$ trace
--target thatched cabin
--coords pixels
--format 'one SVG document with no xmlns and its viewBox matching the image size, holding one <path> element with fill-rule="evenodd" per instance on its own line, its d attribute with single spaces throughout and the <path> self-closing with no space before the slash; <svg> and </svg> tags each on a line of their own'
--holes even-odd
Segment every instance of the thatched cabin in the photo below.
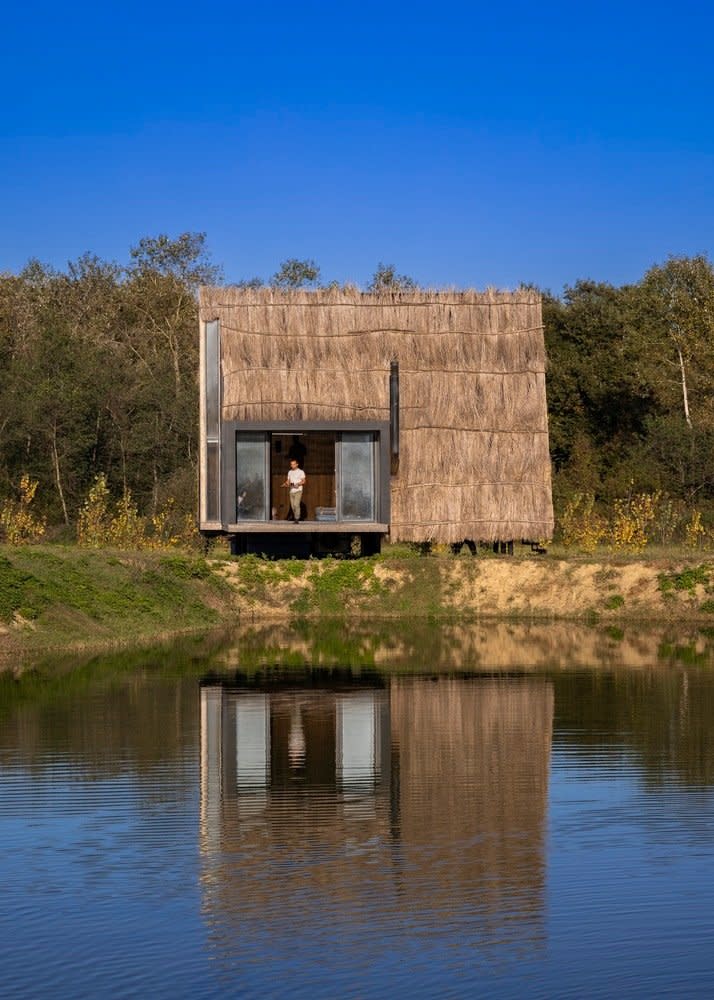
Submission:
<svg viewBox="0 0 714 1000">
<path fill-rule="evenodd" d="M 553 524 L 545 383 L 545 357 L 540 295 L 533 292 L 403 292 L 368 294 L 353 290 L 292 291 L 206 287 L 200 290 L 201 358 L 201 531 L 232 535 L 238 551 L 260 551 L 286 534 L 318 544 L 361 536 L 364 551 L 374 551 L 386 533 L 394 540 L 456 543 L 466 539 L 494 542 L 550 538 Z M 292 520 L 285 478 L 292 457 L 307 474 L 299 520 Z"/>
</svg>

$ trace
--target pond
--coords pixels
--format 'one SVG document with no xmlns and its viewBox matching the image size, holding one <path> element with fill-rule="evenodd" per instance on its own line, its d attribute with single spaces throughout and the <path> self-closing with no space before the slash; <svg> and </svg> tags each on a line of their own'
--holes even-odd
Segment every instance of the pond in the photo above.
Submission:
<svg viewBox="0 0 714 1000">
<path fill-rule="evenodd" d="M 714 644 L 709 634 L 610 633 L 573 626 L 496 624 L 463 627 L 422 625 L 254 627 L 232 636 L 195 638 L 171 647 L 75 662 L 52 660 L 0 680 L 0 995 L 30 997 L 156 997 L 601 996 L 704 995 L 714 991 Z"/>
</svg>

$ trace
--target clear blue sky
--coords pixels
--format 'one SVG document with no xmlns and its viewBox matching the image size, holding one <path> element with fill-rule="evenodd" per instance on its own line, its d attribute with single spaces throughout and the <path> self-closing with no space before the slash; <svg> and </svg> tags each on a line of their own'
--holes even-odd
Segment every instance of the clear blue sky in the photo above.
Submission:
<svg viewBox="0 0 714 1000">
<path fill-rule="evenodd" d="M 669 254 L 714 253 L 714 5 L 701 2 L 495 3 L 279 2 L 85 4 L 10 4 L 3 16 L 0 69 L 3 99 L 0 111 L 0 270 L 17 272 L 32 255 L 59 268 L 86 251 L 123 262 L 140 237 L 204 230 L 214 259 L 224 266 L 226 280 L 271 275 L 287 256 L 316 258 L 326 279 L 366 281 L 381 260 L 427 285 L 510 286 L 526 280 L 556 291 L 579 278 L 629 282 Z"/>
</svg>

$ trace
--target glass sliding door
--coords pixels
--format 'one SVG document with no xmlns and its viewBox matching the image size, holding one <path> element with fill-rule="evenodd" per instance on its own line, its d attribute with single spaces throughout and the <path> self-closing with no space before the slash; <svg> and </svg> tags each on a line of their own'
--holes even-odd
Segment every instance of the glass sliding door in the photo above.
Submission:
<svg viewBox="0 0 714 1000">
<path fill-rule="evenodd" d="M 264 521 L 268 519 L 268 504 L 269 446 L 268 435 L 262 432 L 252 433 L 238 432 L 236 436 L 236 520 Z"/>
<path fill-rule="evenodd" d="M 377 438 L 373 432 L 342 432 L 337 443 L 338 453 L 338 519 L 345 521 L 374 521 L 376 508 L 375 443 Z"/>
</svg>

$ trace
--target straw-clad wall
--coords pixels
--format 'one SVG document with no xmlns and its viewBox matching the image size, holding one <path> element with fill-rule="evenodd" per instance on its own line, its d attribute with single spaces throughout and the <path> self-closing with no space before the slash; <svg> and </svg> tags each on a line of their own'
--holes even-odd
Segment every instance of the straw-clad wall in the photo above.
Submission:
<svg viewBox="0 0 714 1000">
<path fill-rule="evenodd" d="M 224 420 L 283 421 L 318 420 L 389 420 L 389 362 L 398 360 L 400 377 L 400 466 L 392 481 L 391 531 L 396 540 L 452 542 L 467 538 L 486 540 L 551 537 L 553 524 L 545 385 L 545 359 L 540 298 L 536 293 L 416 292 L 374 295 L 351 291 L 286 292 L 268 289 L 203 288 L 200 297 L 201 319 L 221 321 Z"/>
</svg>

